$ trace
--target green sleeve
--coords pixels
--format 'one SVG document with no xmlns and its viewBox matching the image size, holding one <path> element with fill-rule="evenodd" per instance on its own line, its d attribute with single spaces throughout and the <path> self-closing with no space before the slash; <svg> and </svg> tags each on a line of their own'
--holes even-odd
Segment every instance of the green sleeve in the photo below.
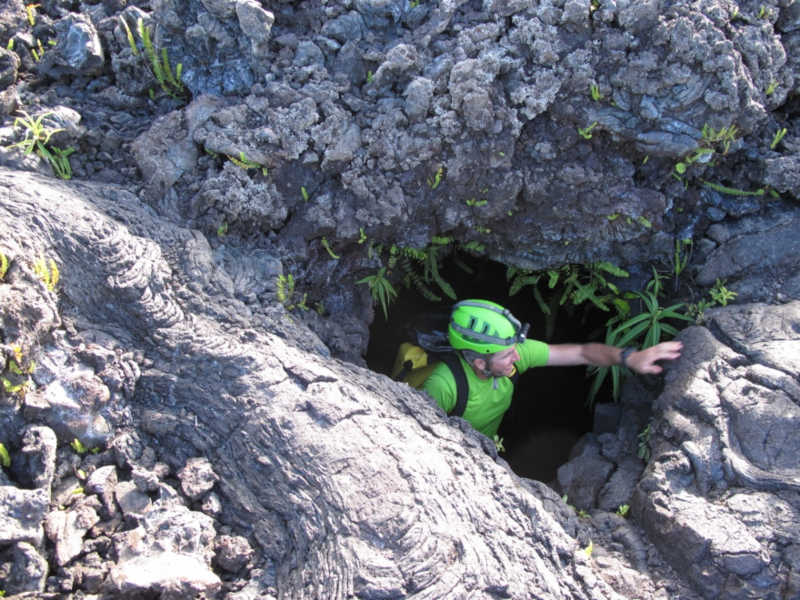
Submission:
<svg viewBox="0 0 800 600">
<path fill-rule="evenodd" d="M 517 350 L 520 356 L 520 360 L 516 364 L 518 371 L 523 373 L 530 368 L 544 366 L 546 365 L 549 357 L 549 347 L 546 343 L 536 340 L 529 339 L 517 345 Z"/>
<path fill-rule="evenodd" d="M 455 380 L 450 370 L 444 363 L 440 363 L 434 370 L 425 382 L 422 389 L 430 395 L 445 412 L 449 413 L 455 406 L 457 399 L 457 390 Z"/>
</svg>

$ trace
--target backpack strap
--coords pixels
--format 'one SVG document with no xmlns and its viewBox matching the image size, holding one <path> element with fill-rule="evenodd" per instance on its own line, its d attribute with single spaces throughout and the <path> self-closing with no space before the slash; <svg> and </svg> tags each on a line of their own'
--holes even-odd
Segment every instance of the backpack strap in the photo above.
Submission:
<svg viewBox="0 0 800 600">
<path fill-rule="evenodd" d="M 394 378 L 394 380 L 399 381 L 404 381 L 406 377 L 410 374 L 413 369 L 413 363 L 411 360 L 407 360 L 402 363 L 402 367 L 401 369 Z"/>
<path fill-rule="evenodd" d="M 462 417 L 466 408 L 468 396 L 468 386 L 466 374 L 456 353 L 442 353 L 439 358 L 448 366 L 453 376 L 456 383 L 457 393 L 457 399 L 455 407 L 447 414 L 454 416 Z"/>
</svg>

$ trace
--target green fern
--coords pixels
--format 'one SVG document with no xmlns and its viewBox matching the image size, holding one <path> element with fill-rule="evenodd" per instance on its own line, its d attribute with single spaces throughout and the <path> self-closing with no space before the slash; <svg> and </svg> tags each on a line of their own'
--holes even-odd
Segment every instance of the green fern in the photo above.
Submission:
<svg viewBox="0 0 800 600">
<path fill-rule="evenodd" d="M 84 454 L 88 452 L 88 448 L 77 438 L 74 438 L 72 442 L 70 443 L 70 447 L 78 454 Z"/>
<path fill-rule="evenodd" d="M 4 444 L 0 442 L 0 463 L 4 468 L 9 468 L 11 464 L 11 459 L 9 453 Z"/>
<path fill-rule="evenodd" d="M 33 266 L 34 272 L 51 292 L 55 290 L 60 278 L 60 274 L 57 265 L 53 259 L 46 259 L 40 256 L 39 258 L 34 261 Z"/>
<path fill-rule="evenodd" d="M 404 247 L 398 248 L 398 254 L 412 260 L 422 268 L 422 274 L 420 278 L 414 271 L 414 265 L 410 262 L 400 262 L 402 266 L 408 275 L 408 279 L 414 284 L 423 296 L 434 301 L 441 301 L 440 297 L 430 290 L 429 284 L 434 284 L 449 298 L 456 300 L 457 296 L 451 284 L 442 277 L 439 269 L 440 263 L 443 259 L 443 253 L 449 254 L 451 250 L 450 246 L 453 239 L 449 238 L 434 237 L 433 242 L 423 249 Z"/>
<path fill-rule="evenodd" d="M 183 84 L 181 80 L 182 72 L 182 64 L 178 63 L 174 73 L 172 69 L 168 57 L 166 48 L 162 48 L 159 55 L 153 44 L 149 27 L 145 26 L 142 18 L 137 19 L 137 32 L 143 45 L 145 55 L 149 61 L 149 65 L 153 74 L 164 92 L 171 97 L 178 99 L 184 99 L 186 92 Z"/>
<path fill-rule="evenodd" d="M 386 267 L 382 267 L 377 273 L 368 276 L 356 282 L 358 284 L 364 284 L 368 285 L 374 303 L 380 304 L 384 314 L 384 318 L 388 320 L 388 308 L 392 301 L 397 298 L 397 293 L 391 283 L 386 277 Z"/>
<path fill-rule="evenodd" d="M 770 145 L 770 149 L 774 150 L 781 141 L 787 132 L 787 128 L 782 128 L 776 132 Z"/>
<path fill-rule="evenodd" d="M 125 32 L 128 43 L 132 53 L 135 57 L 139 55 L 139 51 L 132 32 L 127 22 L 124 17 L 120 16 L 119 19 Z"/>
<path fill-rule="evenodd" d="M 326 251 L 332 259 L 337 260 L 341 257 L 335 253 L 332 248 L 330 244 L 324 235 L 321 239 L 321 244 Z"/>
<path fill-rule="evenodd" d="M 6 147 L 8 149 L 19 148 L 26 154 L 35 153 L 50 163 L 55 174 L 60 178 L 69 179 L 72 173 L 68 157 L 74 152 L 74 148 L 61 149 L 49 144 L 50 139 L 54 134 L 64 130 L 60 128 L 50 128 L 43 121 L 53 113 L 49 112 L 43 113 L 36 118 L 23 111 L 17 111 L 22 115 L 14 120 L 14 126 L 24 128 L 25 136 L 23 140 Z"/>
<path fill-rule="evenodd" d="M 444 168 L 440 165 L 433 176 L 428 178 L 427 182 L 430 188 L 433 190 L 437 189 L 441 183 L 444 175 Z"/>
<path fill-rule="evenodd" d="M 288 275 L 280 274 L 277 279 L 276 284 L 276 294 L 279 301 L 289 311 L 298 308 L 304 311 L 309 310 L 307 303 L 307 293 L 304 293 L 300 300 L 296 302 L 295 293 L 295 279 L 290 272 Z"/>
</svg>

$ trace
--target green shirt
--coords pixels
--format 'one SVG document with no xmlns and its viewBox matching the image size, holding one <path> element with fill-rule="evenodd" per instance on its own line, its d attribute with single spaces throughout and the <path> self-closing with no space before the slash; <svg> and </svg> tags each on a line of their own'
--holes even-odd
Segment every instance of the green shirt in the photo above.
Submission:
<svg viewBox="0 0 800 600">
<path fill-rule="evenodd" d="M 460 361 L 466 374 L 469 392 L 463 418 L 472 424 L 475 429 L 491 438 L 496 434 L 501 421 L 511 402 L 514 386 L 508 377 L 480 379 L 471 367 L 459 356 Z M 448 413 L 455 407 L 457 400 L 457 388 L 455 379 L 447 365 L 440 362 L 422 386 L 436 401 L 438 405 Z M 535 340 L 526 340 L 516 346 L 521 359 L 515 365 L 519 373 L 523 373 L 530 368 L 547 365 L 550 350 L 546 343 Z"/>
</svg>

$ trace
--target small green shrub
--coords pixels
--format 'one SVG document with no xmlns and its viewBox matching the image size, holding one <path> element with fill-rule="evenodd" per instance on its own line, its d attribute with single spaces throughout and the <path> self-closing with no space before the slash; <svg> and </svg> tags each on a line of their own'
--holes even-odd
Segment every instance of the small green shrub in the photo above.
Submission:
<svg viewBox="0 0 800 600">
<path fill-rule="evenodd" d="M 693 241 L 689 238 L 679 240 L 675 238 L 674 245 L 674 251 L 672 261 L 672 272 L 673 276 L 676 280 L 684 271 L 687 266 L 691 256 L 693 248 Z"/>
<path fill-rule="evenodd" d="M 268 176 L 268 170 L 266 166 L 251 160 L 246 157 L 243 151 L 241 151 L 238 158 L 230 155 L 226 155 L 231 162 L 237 166 L 246 170 L 253 169 L 260 169 L 264 176 Z"/>
<path fill-rule="evenodd" d="M 326 251 L 332 259 L 337 260 L 341 257 L 335 253 L 332 248 L 325 236 L 321 237 L 321 244 Z"/>
<path fill-rule="evenodd" d="M 787 132 L 787 128 L 782 128 L 776 132 L 770 145 L 770 149 L 774 150 L 781 141 L 785 136 Z"/>
<path fill-rule="evenodd" d="M 278 300 L 283 304 L 288 312 L 296 308 L 306 311 L 308 310 L 307 301 L 307 293 L 304 293 L 301 301 L 296 301 L 295 294 L 295 279 L 291 273 L 287 275 L 280 274 L 277 279 L 276 291 Z"/>
<path fill-rule="evenodd" d="M 441 183 L 444 175 L 444 168 L 440 165 L 433 176 L 428 178 L 427 182 L 430 188 L 433 190 L 437 189 Z"/>
<path fill-rule="evenodd" d="M 765 95 L 769 96 L 773 94 L 777 88 L 778 84 L 778 82 L 774 80 L 772 80 L 765 91 Z"/>
<path fill-rule="evenodd" d="M 578 132 L 583 138 L 588 140 L 593 137 L 592 130 L 599 124 L 596 120 L 588 126 L 584 128 L 578 128 Z"/>
<path fill-rule="evenodd" d="M 21 117 L 14 118 L 14 127 L 22 127 L 24 131 L 24 140 L 10 145 L 6 149 L 20 148 L 26 154 L 34 153 L 49 162 L 55 175 L 63 179 L 71 179 L 72 171 L 68 157 L 74 152 L 73 148 L 62 149 L 49 144 L 50 139 L 54 134 L 63 130 L 62 128 L 53 128 L 45 125 L 45 119 L 54 113 L 46 111 L 37 117 L 33 117 L 25 111 L 20 110 Z"/>
<path fill-rule="evenodd" d="M 4 468 L 9 468 L 11 464 L 11 459 L 8 451 L 2 442 L 0 442 L 0 463 Z"/>
<path fill-rule="evenodd" d="M 654 269 L 654 276 L 644 291 L 627 292 L 626 299 L 638 301 L 643 310 L 630 318 L 629 313 L 623 310 L 607 321 L 605 343 L 616 347 L 637 346 L 641 349 L 651 347 L 663 341 L 666 336 L 671 337 L 677 335 L 678 329 L 668 321 L 694 321 L 692 317 L 684 312 L 686 305 L 682 303 L 677 303 L 665 308 L 660 307 L 659 296 L 661 292 L 661 277 Z M 589 405 L 593 404 L 599 390 L 609 373 L 612 379 L 612 394 L 615 401 L 619 399 L 623 371 L 620 364 L 606 367 L 590 367 L 589 372 L 594 378 L 587 398 Z"/>
<path fill-rule="evenodd" d="M 508 296 L 516 295 L 523 288 L 531 286 L 533 297 L 541 311 L 546 316 L 544 339 L 549 340 L 553 336 L 558 309 L 567 304 L 577 307 L 589 303 L 600 310 L 607 312 L 612 308 L 619 310 L 627 310 L 627 303 L 621 299 L 618 287 L 611 281 L 609 277 L 626 278 L 630 275 L 624 270 L 607 261 L 600 261 L 586 265 L 569 264 L 557 269 L 542 271 L 534 271 L 512 267 L 508 268 L 506 275 L 510 285 Z"/>
<path fill-rule="evenodd" d="M 397 293 L 391 283 L 386 277 L 386 267 L 382 267 L 377 273 L 365 277 L 357 282 L 357 284 L 365 284 L 369 286 L 370 292 L 374 303 L 380 304 L 384 314 L 385 319 L 388 319 L 388 308 L 392 301 L 397 298 Z"/>
<path fill-rule="evenodd" d="M 710 158 L 704 158 L 713 155 L 713 149 L 702 147 L 696 149 L 675 165 L 675 172 L 680 175 L 685 174 L 689 166 L 697 162 L 707 162 Z"/>
<path fill-rule="evenodd" d="M 734 299 L 739 293 L 727 289 L 725 286 L 725 281 L 717 278 L 714 287 L 708 292 L 714 301 L 722 306 L 727 306 L 728 302 Z"/>
<path fill-rule="evenodd" d="M 751 191 L 734 188 L 701 179 L 701 183 L 705 186 L 721 193 L 737 196 L 762 196 L 767 192 L 766 188 L 761 188 Z"/>
<path fill-rule="evenodd" d="M 60 278 L 60 274 L 57 265 L 53 259 L 46 259 L 41 256 L 34 261 L 33 266 L 34 272 L 50 291 L 54 292 Z"/>
<path fill-rule="evenodd" d="M 156 49 L 153 44 L 149 27 L 145 26 L 141 16 L 136 22 L 136 31 L 149 67 L 153 75 L 164 93 L 175 99 L 186 100 L 187 91 L 181 80 L 183 65 L 179 62 L 174 70 L 169 60 L 167 48 Z M 124 18 L 120 16 L 119 18 L 126 35 L 128 43 L 134 56 L 139 56 L 139 48 L 133 33 Z M 155 95 L 151 91 L 151 98 Z"/>
<path fill-rule="evenodd" d="M 736 140 L 739 133 L 738 129 L 735 124 L 721 128 L 717 130 L 705 123 L 702 129 L 702 140 L 706 145 L 711 146 L 717 145 L 721 147 L 723 155 L 729 152 L 732 143 Z"/>
<path fill-rule="evenodd" d="M 651 435 L 651 424 L 648 424 L 638 435 L 638 445 L 637 456 L 645 462 L 648 462 L 650 458 L 650 452 L 649 443 Z"/>
<path fill-rule="evenodd" d="M 78 454 L 86 454 L 89 450 L 78 438 L 74 438 L 70 444 L 70 448 Z"/>
<path fill-rule="evenodd" d="M 504 453 L 506 450 L 504 446 L 503 440 L 502 436 L 501 438 L 498 434 L 495 434 L 493 438 L 494 443 L 497 451 L 499 453 Z"/>
<path fill-rule="evenodd" d="M 40 4 L 25 4 L 27 20 L 30 26 L 33 27 L 36 25 L 36 8 L 40 7 Z"/>
</svg>

